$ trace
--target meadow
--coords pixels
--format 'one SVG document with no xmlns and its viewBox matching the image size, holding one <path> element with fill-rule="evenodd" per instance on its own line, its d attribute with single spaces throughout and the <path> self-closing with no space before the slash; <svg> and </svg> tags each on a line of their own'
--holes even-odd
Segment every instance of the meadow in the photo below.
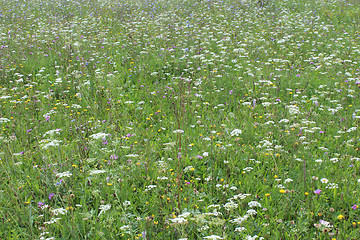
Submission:
<svg viewBox="0 0 360 240">
<path fill-rule="evenodd" d="M 14 0 L 0 1 L 0 239 L 182 239 L 359 239 L 360 233 L 360 162 L 358 125 L 360 121 L 360 5 L 357 0 L 266 0 L 262 1 L 210 0 Z"/>
</svg>

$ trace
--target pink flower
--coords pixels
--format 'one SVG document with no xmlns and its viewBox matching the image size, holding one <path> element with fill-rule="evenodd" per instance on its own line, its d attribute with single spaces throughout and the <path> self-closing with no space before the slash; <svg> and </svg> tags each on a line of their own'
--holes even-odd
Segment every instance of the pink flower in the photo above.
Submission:
<svg viewBox="0 0 360 240">
<path fill-rule="evenodd" d="M 356 210 L 358 207 L 356 204 L 351 207 L 353 210 Z"/>
<path fill-rule="evenodd" d="M 320 194 L 322 190 L 320 189 L 318 189 L 314 191 L 314 193 L 320 195 Z"/>
</svg>

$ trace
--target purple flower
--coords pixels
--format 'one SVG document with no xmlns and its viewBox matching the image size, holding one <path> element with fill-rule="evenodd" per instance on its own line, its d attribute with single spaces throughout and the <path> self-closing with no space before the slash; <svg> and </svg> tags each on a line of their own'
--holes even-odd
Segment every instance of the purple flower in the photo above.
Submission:
<svg viewBox="0 0 360 240">
<path fill-rule="evenodd" d="M 204 158 L 200 155 L 198 155 L 197 158 L 202 159 Z"/>
<path fill-rule="evenodd" d="M 56 186 L 62 184 L 60 183 L 64 180 L 62 178 L 59 182 L 55 183 Z"/>
<path fill-rule="evenodd" d="M 50 201 L 51 199 L 54 195 L 54 193 L 50 193 L 48 198 L 49 198 Z"/>
<path fill-rule="evenodd" d="M 321 189 L 317 189 L 313 192 L 316 194 L 320 195 L 320 194 L 322 190 Z"/>
<path fill-rule="evenodd" d="M 31 132 L 32 130 L 33 129 L 28 129 L 27 132 Z"/>
<path fill-rule="evenodd" d="M 114 154 L 110 156 L 110 159 L 117 160 L 115 159 L 119 159 L 117 158 L 119 157 Z"/>
<path fill-rule="evenodd" d="M 44 204 L 45 203 L 41 202 L 36 203 L 38 204 L 38 207 L 40 207 L 44 205 Z"/>
<path fill-rule="evenodd" d="M 319 131 L 320 134 L 323 134 L 325 132 L 323 131 Z"/>
<path fill-rule="evenodd" d="M 48 121 L 49 121 L 50 117 L 51 116 L 45 116 L 45 120 Z"/>
<path fill-rule="evenodd" d="M 351 207 L 353 210 L 356 210 L 358 207 L 356 204 Z"/>
</svg>

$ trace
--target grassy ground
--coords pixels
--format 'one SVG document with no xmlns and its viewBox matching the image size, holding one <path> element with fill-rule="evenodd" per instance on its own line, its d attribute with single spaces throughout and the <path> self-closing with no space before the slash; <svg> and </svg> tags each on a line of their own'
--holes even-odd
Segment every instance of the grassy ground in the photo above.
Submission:
<svg viewBox="0 0 360 240">
<path fill-rule="evenodd" d="M 11 1 L 0 0 L 0 221 L 0 238 L 5 239 L 316 239 L 357 239 L 360 234 L 359 202 L 360 166 L 359 159 L 360 81 L 360 6 L 357 1 L 330 0 L 326 1 L 243 1 L 225 0 L 149 1 L 81 0 L 57 1 L 53 0 Z"/>
</svg>

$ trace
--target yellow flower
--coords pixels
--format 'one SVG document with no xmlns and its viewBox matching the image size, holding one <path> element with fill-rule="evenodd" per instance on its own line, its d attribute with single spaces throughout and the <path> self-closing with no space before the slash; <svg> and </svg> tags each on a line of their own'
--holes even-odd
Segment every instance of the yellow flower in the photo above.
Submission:
<svg viewBox="0 0 360 240">
<path fill-rule="evenodd" d="M 340 220 L 344 219 L 344 216 L 340 214 L 341 215 L 339 215 L 336 217 Z"/>
<path fill-rule="evenodd" d="M 305 195 L 309 195 L 309 193 L 307 192 L 305 192 Z"/>
<path fill-rule="evenodd" d="M 285 191 L 286 190 L 282 189 L 281 188 L 280 193 L 285 193 Z"/>
<path fill-rule="evenodd" d="M 266 193 L 265 196 L 270 196 L 270 194 L 268 193 Z"/>
</svg>

